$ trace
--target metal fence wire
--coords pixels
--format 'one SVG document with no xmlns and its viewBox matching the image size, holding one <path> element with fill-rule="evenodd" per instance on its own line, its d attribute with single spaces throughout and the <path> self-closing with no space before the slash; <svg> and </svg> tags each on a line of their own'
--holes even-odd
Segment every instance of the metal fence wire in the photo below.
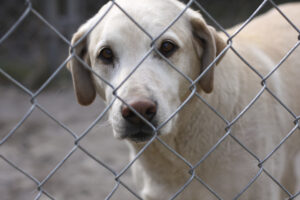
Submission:
<svg viewBox="0 0 300 200">
<path fill-rule="evenodd" d="M 256 180 L 263 174 L 270 178 L 276 185 L 278 185 L 290 200 L 295 199 L 300 196 L 300 191 L 292 193 L 285 188 L 283 184 L 274 177 L 265 169 L 264 164 L 299 128 L 300 130 L 299 121 L 300 117 L 286 105 L 268 88 L 267 81 L 280 67 L 295 50 L 300 44 L 300 38 L 290 50 L 274 68 L 271 72 L 265 76 L 256 71 L 254 66 L 248 63 L 244 57 L 231 45 L 235 38 L 257 15 L 266 4 L 271 4 L 285 20 L 292 27 L 300 34 L 299 27 L 292 23 L 289 19 L 272 0 L 264 0 L 254 12 L 242 25 L 235 33 L 231 35 L 204 9 L 200 3 L 195 0 L 190 0 L 180 14 L 162 31 L 160 35 L 154 38 L 114 0 L 111 0 L 112 4 L 94 26 L 73 46 L 70 41 L 54 26 L 43 17 L 32 5 L 31 0 L 26 0 L 26 9 L 23 13 L 0 40 L 0 45 L 5 41 L 30 14 L 34 15 L 54 32 L 61 39 L 70 47 L 71 53 L 55 71 L 40 87 L 36 92 L 33 92 L 18 81 L 2 68 L 0 68 L 0 73 L 25 93 L 31 97 L 30 103 L 32 104 L 30 108 L 20 121 L 0 141 L 0 146 L 7 142 L 10 137 L 15 134 L 16 130 L 21 127 L 29 116 L 37 109 L 41 111 L 47 116 L 70 134 L 73 138 L 74 145 L 65 156 L 47 176 L 41 181 L 28 172 L 27 172 L 0 152 L 0 158 L 8 164 L 17 173 L 21 173 L 31 181 L 36 184 L 36 188 L 38 193 L 35 198 L 37 200 L 44 196 L 52 200 L 57 199 L 43 187 L 49 180 L 65 163 L 72 156 L 75 151 L 81 151 L 87 156 L 94 160 L 102 167 L 114 176 L 115 184 L 106 199 L 111 199 L 119 188 L 122 187 L 126 189 L 138 199 L 143 199 L 140 195 L 124 182 L 121 179 L 125 172 L 129 170 L 132 166 L 140 157 L 153 141 L 159 141 L 162 145 L 185 163 L 189 167 L 190 179 L 169 199 L 174 199 L 186 189 L 192 181 L 198 181 L 217 199 L 223 199 L 221 195 L 208 184 L 195 174 L 195 170 L 209 155 L 213 154 L 216 149 L 226 138 L 230 137 L 257 161 L 257 173 L 241 191 L 233 199 L 239 199 L 243 193 L 247 191 Z M 110 109 L 117 98 L 125 104 L 127 103 L 117 94 L 118 89 L 132 76 L 149 55 L 153 51 L 160 53 L 153 45 L 128 76 L 119 86 L 115 87 L 100 76 L 93 72 L 113 90 L 114 99 L 99 115 L 95 121 L 80 134 L 74 132 L 66 125 L 57 119 L 38 102 L 37 98 L 54 79 L 72 58 L 79 60 L 87 69 L 92 70 L 73 50 L 102 20 L 110 11 L 112 7 L 117 7 L 142 31 L 151 39 L 153 43 L 161 37 L 186 11 L 192 4 L 199 9 L 203 15 L 212 21 L 217 28 L 227 35 L 227 46 L 215 60 L 210 65 L 196 80 L 192 80 L 179 70 L 174 65 L 161 55 L 171 67 L 183 76 L 186 80 L 190 82 L 191 94 L 163 124 L 155 127 L 144 119 L 143 120 L 149 124 L 156 133 L 175 116 L 190 99 L 195 96 L 201 101 L 205 103 L 224 123 L 225 134 L 194 166 L 173 149 L 156 134 L 137 154 L 135 158 L 128 163 L 121 171 L 116 171 L 104 162 L 96 157 L 81 145 L 81 140 L 87 136 L 92 128 L 99 122 Z M 261 84 L 261 89 L 247 106 L 231 121 L 229 121 L 203 98 L 195 89 L 195 85 L 202 77 L 218 60 L 227 50 L 231 50 L 260 78 Z M 289 113 L 293 120 L 294 126 L 285 136 L 277 146 L 262 160 L 231 133 L 231 128 L 249 109 L 261 96 L 264 93 L 268 93 Z M 134 112 L 140 117 L 143 118 L 138 112 Z"/>
</svg>

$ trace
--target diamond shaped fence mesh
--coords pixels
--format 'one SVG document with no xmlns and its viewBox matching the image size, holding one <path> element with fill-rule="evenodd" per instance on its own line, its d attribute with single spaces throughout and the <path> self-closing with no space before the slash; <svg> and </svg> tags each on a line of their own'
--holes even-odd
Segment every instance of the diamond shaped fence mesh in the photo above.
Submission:
<svg viewBox="0 0 300 200">
<path fill-rule="evenodd" d="M 74 45 L 60 30 L 37 11 L 30 0 L 26 0 L 23 12 L 14 24 L 0 37 L 0 46 L 13 37 L 14 32 L 29 18 L 36 18 L 45 26 L 70 49 L 70 54 L 56 67 L 48 78 L 34 91 L 9 73 L 5 67 L 0 65 L 0 74 L 12 85 L 18 94 L 14 98 L 15 108 L 9 107 L 12 102 L 7 101 L 5 97 L 13 95 L 5 90 L 1 94 L 1 118 L 8 118 L 3 123 L 10 124 L 9 128 L 1 128 L 0 156 L 1 189 L 1 193 L 10 195 L 3 196 L 4 200 L 15 199 L 11 195 L 19 193 L 18 199 L 89 199 L 89 193 L 93 193 L 99 199 L 144 199 L 131 181 L 130 170 L 152 144 L 156 142 L 184 165 L 189 177 L 181 187 L 167 199 L 180 199 L 180 195 L 195 181 L 201 184 L 211 195 L 211 199 L 224 199 L 222 192 L 217 190 L 197 173 L 197 169 L 212 155 L 216 152 L 219 146 L 226 140 L 232 140 L 240 151 L 245 151 L 244 155 L 255 162 L 257 169 L 254 175 L 250 177 L 248 183 L 242 186 L 232 199 L 243 199 L 243 195 L 262 177 L 266 178 L 278 187 L 287 199 L 297 199 L 300 195 L 300 188 L 294 193 L 268 171 L 267 163 L 286 143 L 294 137 L 299 137 L 299 110 L 294 110 L 285 103 L 284 98 L 275 93 L 269 85 L 269 81 L 294 52 L 299 49 L 300 41 L 300 27 L 293 23 L 273 0 L 264 0 L 247 20 L 243 22 L 235 32 L 230 33 L 196 0 L 191 0 L 186 3 L 184 8 L 160 34 L 153 36 L 120 5 L 117 0 L 112 0 L 104 13 L 90 29 Z M 103 20 L 113 8 L 118 8 L 141 31 L 151 40 L 151 45 L 146 53 L 133 68 L 126 78 L 119 85 L 115 86 L 93 70 L 75 51 L 75 47 L 91 33 Z M 155 126 L 146 119 L 118 94 L 119 89 L 130 79 L 153 52 L 166 62 L 172 70 L 179 74 L 189 83 L 190 89 L 189 93 L 179 107 L 159 125 Z M 178 67 L 164 56 L 154 44 L 184 15 L 191 6 L 197 9 L 219 30 L 226 36 L 227 42 L 226 46 L 207 68 L 194 80 L 181 71 Z M 271 6 L 299 36 L 293 45 L 273 68 L 272 70 L 265 74 L 257 70 L 234 45 L 236 39 L 242 31 L 247 31 L 247 27 L 266 5 Z M 256 94 L 249 99 L 249 103 L 243 106 L 233 119 L 229 119 L 226 113 L 222 113 L 198 92 L 197 84 L 226 53 L 231 50 L 251 71 L 251 76 L 255 76 L 260 87 Z M 224 132 L 222 137 L 194 163 L 188 160 L 167 143 L 158 133 L 165 126 L 182 110 L 185 105 L 195 98 L 209 109 L 224 125 Z M 96 106 L 84 112 L 85 108 L 75 108 L 80 111 L 73 117 L 86 122 L 78 125 L 64 119 L 60 112 L 68 112 L 73 108 L 68 106 L 70 99 L 59 99 L 55 93 L 49 103 L 45 103 L 47 87 L 57 81 L 57 77 L 65 70 L 68 62 L 74 58 L 109 87 L 113 96 L 112 101 L 106 105 L 96 105 L 104 108 L 98 113 Z M 290 118 L 291 127 L 269 152 L 267 155 L 259 155 L 255 150 L 248 148 L 247 141 L 240 139 L 238 135 L 234 133 L 234 128 L 260 100 L 265 95 L 273 96 L 274 104 L 278 104 L 284 116 Z M 103 140 L 96 133 L 100 128 L 107 132 L 112 132 L 106 124 L 106 116 L 116 101 L 120 101 L 127 106 L 146 124 L 153 130 L 154 136 L 142 146 L 133 158 L 128 162 L 127 158 L 117 159 L 113 157 L 120 152 L 122 156 L 127 155 L 127 151 L 121 142 L 114 146 L 110 146 L 111 140 Z M 18 110 L 19 120 L 15 123 L 15 119 L 9 122 L 11 110 Z M 89 173 L 84 171 L 85 167 L 79 168 L 83 161 L 94 168 Z M 43 129 L 42 120 L 49 124 L 50 129 L 46 134 Z M 62 106 L 57 108 L 58 112 L 52 111 L 52 105 L 64 102 Z M 29 122 L 31 127 L 41 127 L 34 135 L 31 129 L 27 128 Z M 41 159 L 40 155 L 42 150 L 52 157 Z M 42 142 L 33 138 L 47 137 L 47 141 Z M 43 173 L 38 173 L 32 168 L 34 164 Z M 299 152 L 299 145 L 291 147 Z M 33 152 L 33 156 L 28 156 L 27 151 Z M 95 188 L 90 190 L 85 191 L 84 188 Z M 83 182 L 86 174 L 89 178 Z M 75 195 L 67 197 L 66 193 Z M 66 181 L 61 184 L 61 178 Z M 93 112 L 93 116 L 86 113 Z M 93 179 L 104 178 L 98 181 Z M 74 181 L 82 184 L 73 184 Z M 300 158 L 290 157 L 295 160 Z M 0 126 L 4 126 L 0 120 Z M 112 137 L 111 133 L 106 137 Z M 60 141 L 68 141 L 66 144 Z M 106 152 L 98 152 L 98 149 Z M 22 104 L 22 108 L 17 107 Z M 243 91 L 246 95 L 247 91 Z M 299 181 L 300 177 L 296 177 Z"/>
</svg>

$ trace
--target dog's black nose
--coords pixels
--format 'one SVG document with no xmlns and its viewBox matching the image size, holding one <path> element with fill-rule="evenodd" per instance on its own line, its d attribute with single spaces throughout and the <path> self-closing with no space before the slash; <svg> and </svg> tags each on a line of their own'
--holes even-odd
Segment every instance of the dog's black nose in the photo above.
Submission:
<svg viewBox="0 0 300 200">
<path fill-rule="evenodd" d="M 146 120 L 151 121 L 156 114 L 157 110 L 157 104 L 153 101 L 149 99 L 145 98 L 140 98 L 136 99 L 127 101 L 127 103 L 129 106 L 123 104 L 121 109 L 121 113 L 124 119 L 125 119 L 133 124 L 137 125 L 144 124 L 143 120 L 132 111 L 129 107 L 130 106 L 137 112 L 146 119 Z"/>
</svg>

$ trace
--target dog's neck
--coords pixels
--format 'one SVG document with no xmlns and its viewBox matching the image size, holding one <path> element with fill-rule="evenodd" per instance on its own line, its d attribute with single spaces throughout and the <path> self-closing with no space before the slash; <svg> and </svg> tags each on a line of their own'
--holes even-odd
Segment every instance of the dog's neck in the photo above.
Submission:
<svg viewBox="0 0 300 200">
<path fill-rule="evenodd" d="M 217 142 L 216 138 L 221 138 L 226 132 L 226 123 L 211 109 L 195 95 L 182 109 L 178 114 L 176 130 L 168 134 L 159 136 L 161 140 L 168 144 L 170 148 L 165 147 L 162 143 L 156 139 L 148 146 L 137 161 L 142 166 L 144 173 L 150 173 L 154 180 L 163 180 L 172 178 L 172 176 L 161 178 L 162 174 L 176 173 L 183 170 L 189 171 L 189 168 L 187 164 L 172 152 L 174 150 L 188 162 L 193 165 L 197 163 L 210 149 Z M 233 89 L 228 85 L 226 85 L 227 74 L 233 72 L 231 71 L 221 65 L 215 71 L 215 80 L 219 81 L 215 83 L 213 92 L 209 94 L 199 91 L 199 95 L 205 99 L 219 114 L 227 114 L 226 119 L 232 119 L 235 114 L 237 101 L 242 101 L 238 95 L 237 86 Z M 133 159 L 138 152 L 140 152 L 145 144 L 131 143 L 132 151 L 131 155 Z M 240 81 L 241 76 L 236 76 L 235 84 Z M 186 174 L 187 178 L 190 174 Z M 175 180 L 167 180 L 171 182 Z"/>
<path fill-rule="evenodd" d="M 210 146 L 217 141 L 210 141 L 210 134 L 206 131 L 211 129 L 211 132 L 218 133 L 221 137 L 225 132 L 226 124 L 215 112 L 220 113 L 225 119 L 231 120 L 236 114 L 236 110 L 241 110 L 235 106 L 243 100 L 238 96 L 240 88 L 237 87 L 244 76 L 240 74 L 230 78 L 230 74 L 234 74 L 235 69 L 229 68 L 230 64 L 227 64 L 228 57 L 232 56 L 231 54 L 227 54 L 215 70 L 215 79 L 214 88 L 212 92 L 208 94 L 204 93 L 200 88 L 196 96 L 195 94 L 182 109 L 178 113 L 176 124 L 177 129 L 168 134 L 160 136 L 161 139 L 180 154 L 187 154 L 187 159 L 192 159 L 194 155 L 188 155 L 188 152 L 193 152 L 192 148 L 203 148 L 203 152 L 207 150 L 206 146 Z M 133 143 L 132 145 L 137 153 L 145 144 L 137 144 Z M 159 149 L 164 148 L 163 145 L 150 145 L 149 148 L 154 148 L 153 151 L 157 148 Z M 196 141 L 195 147 L 191 146 L 192 142 L 190 141 Z M 231 85 L 225 85 L 229 82 L 227 79 L 231 79 Z M 209 106 L 204 103 L 201 98 L 205 100 L 209 105 Z M 209 108 L 210 105 L 213 109 Z"/>
</svg>

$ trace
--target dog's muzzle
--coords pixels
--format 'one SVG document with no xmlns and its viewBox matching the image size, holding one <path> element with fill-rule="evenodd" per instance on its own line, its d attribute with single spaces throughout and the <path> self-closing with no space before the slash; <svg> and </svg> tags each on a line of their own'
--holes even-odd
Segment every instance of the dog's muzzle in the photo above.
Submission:
<svg viewBox="0 0 300 200">
<path fill-rule="evenodd" d="M 138 98 L 134 98 L 126 101 L 127 105 L 123 104 L 121 107 L 121 114 L 126 124 L 124 132 L 123 138 L 127 138 L 133 141 L 138 142 L 142 142 L 151 139 L 154 134 L 153 128 L 150 127 L 145 121 L 145 120 L 153 124 L 155 120 L 154 119 L 156 115 L 157 111 L 157 103 L 149 98 L 140 97 Z"/>
</svg>

